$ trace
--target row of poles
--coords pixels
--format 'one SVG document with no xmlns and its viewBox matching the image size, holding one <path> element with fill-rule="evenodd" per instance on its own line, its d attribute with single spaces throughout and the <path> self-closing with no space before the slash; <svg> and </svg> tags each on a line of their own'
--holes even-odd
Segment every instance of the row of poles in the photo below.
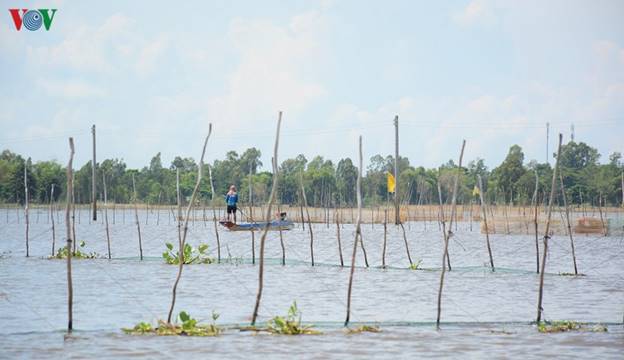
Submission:
<svg viewBox="0 0 624 360">
<path fill-rule="evenodd" d="M 172 300 L 166 323 L 171 324 L 171 319 L 176 299 L 177 288 L 184 266 L 184 248 L 188 231 L 188 224 L 202 178 L 201 174 L 206 147 L 212 131 L 211 123 L 205 140 L 198 168 L 198 175 L 193 193 L 183 217 L 181 209 L 181 200 L 179 188 L 179 170 L 176 179 L 177 202 L 178 254 L 180 261 L 176 278 L 172 291 Z M 72 253 L 75 249 L 75 211 L 73 191 L 73 172 L 72 168 L 74 152 L 73 138 L 69 138 L 70 154 L 67 170 L 67 196 L 65 214 L 67 253 L 68 307 L 68 331 L 71 332 L 73 327 L 73 292 L 71 267 Z M 272 162 L 273 172 L 273 182 L 265 216 L 267 225 L 263 230 L 260 240 L 258 278 L 258 289 L 251 324 L 255 325 L 262 296 L 264 281 L 264 257 L 265 243 L 279 182 L 278 154 L 282 112 L 279 112 Z M 438 298 L 436 323 L 438 328 L 440 324 L 444 283 L 447 268 L 451 270 L 448 248 L 449 241 L 453 234 L 452 229 L 453 221 L 456 217 L 457 193 L 466 140 L 462 144 L 457 171 L 454 178 L 451 205 L 451 215 L 447 224 L 442 203 L 440 197 L 440 210 L 443 235 L 443 249 Z M 347 303 L 346 316 L 344 325 L 348 326 L 350 320 L 351 298 L 358 244 L 361 249 L 367 267 L 368 261 L 362 238 L 362 191 L 361 187 L 363 163 L 362 156 L 362 136 L 358 140 L 358 176 L 356 184 L 357 200 L 357 216 L 355 224 L 355 234 L 347 293 Z M 541 263 L 537 270 L 540 274 L 540 280 L 536 321 L 541 322 L 543 289 L 551 217 L 555 194 L 562 135 L 560 133 L 558 153 L 553 174 L 543 246 L 544 250 Z M 487 223 L 487 206 L 483 198 L 482 181 L 478 176 L 478 183 L 485 227 L 486 243 L 492 271 L 495 271 Z M 140 260 L 143 260 L 142 243 L 134 177 L 133 178 L 133 199 L 135 219 L 138 235 Z M 398 205 L 398 196 L 395 196 L 395 223 L 401 227 L 407 255 L 411 267 L 412 261 L 404 228 L 399 216 Z M 104 213 L 109 259 L 111 258 L 110 247 L 110 237 L 108 225 L 106 180 L 103 176 L 104 198 Z M 314 238 L 308 209 L 305 205 L 310 236 L 310 249 L 312 265 L 314 267 Z M 563 192 L 568 227 L 571 243 L 575 274 L 578 274 L 572 234 L 569 222 L 569 213 Z M 97 221 L 97 212 L 95 182 L 95 166 L 93 166 L 92 200 L 93 220 Z M 29 256 L 28 243 L 28 187 L 25 175 L 26 200 L 25 207 L 27 256 Z M 337 236 L 341 266 L 344 266 L 340 234 L 340 216 L 336 216 Z M 387 209 L 384 213 L 384 236 L 382 264 L 385 268 L 385 258 L 387 234 Z M 398 176 L 398 117 L 394 118 L 396 141 L 395 172 Z M 537 227 L 537 201 L 535 193 L 535 229 L 537 257 L 539 265 L 539 249 Z M 220 257 L 219 235 L 216 224 L 216 213 L 213 209 L 219 261 Z M 303 204 L 307 204 L 303 182 L 301 180 L 301 192 Z M 93 164 L 95 164 L 95 126 L 93 126 Z M 284 265 L 285 257 L 283 239 L 280 230 L 280 239 L 283 253 L 282 260 Z M 255 253 L 255 239 L 252 231 L 252 247 Z M 251 206 L 249 215 L 253 222 L 253 210 Z M 210 174 L 211 188 L 215 188 Z M 562 176 L 559 174 L 562 190 L 563 186 Z M 301 211 L 303 221 L 303 207 Z"/>
</svg>

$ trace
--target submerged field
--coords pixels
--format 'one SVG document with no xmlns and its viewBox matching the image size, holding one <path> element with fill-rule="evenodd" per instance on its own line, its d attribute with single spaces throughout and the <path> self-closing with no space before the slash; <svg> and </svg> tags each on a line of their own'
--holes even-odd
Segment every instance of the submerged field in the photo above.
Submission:
<svg viewBox="0 0 624 360">
<path fill-rule="evenodd" d="M 240 332 L 232 327 L 249 324 L 257 288 L 258 266 L 252 262 L 251 234 L 220 231 L 222 264 L 186 265 L 178 291 L 176 311 L 186 310 L 200 321 L 209 322 L 213 311 L 221 314 L 217 322 L 226 329 L 223 335 L 213 338 L 129 336 L 120 330 L 140 322 L 166 318 L 176 266 L 167 265 L 161 257 L 166 242 L 177 242 L 177 226 L 164 209 L 156 226 L 156 213 L 139 212 L 145 260 L 139 261 L 138 239 L 132 210 L 118 210 L 114 225 L 110 216 L 112 259 L 74 260 L 74 337 L 64 340 L 67 317 L 65 261 L 47 259 L 51 252 L 51 226 L 42 208 L 38 223 L 35 210 L 30 214 L 30 258 L 25 258 L 24 223 L 0 208 L 0 336 L 1 357 L 148 357 L 205 356 L 286 358 L 353 355 L 357 357 L 492 357 L 596 356 L 602 358 L 618 358 L 624 350 L 624 240 L 621 236 L 579 235 L 575 237 L 578 268 L 585 276 L 562 276 L 573 271 L 569 239 L 564 233 L 553 236 L 549 248 L 543 302 L 545 320 L 568 320 L 607 325 L 608 332 L 539 333 L 535 324 L 538 282 L 534 235 L 490 235 L 496 272 L 490 270 L 484 235 L 467 222 L 460 222 L 449 247 L 452 271 L 447 273 L 443 301 L 441 331 L 435 329 L 436 305 L 442 254 L 442 234 L 436 221 L 405 223 L 412 260 L 420 263 L 419 270 L 410 270 L 400 227 L 388 225 L 387 269 L 380 269 L 384 226 L 363 224 L 363 239 L 370 267 L 365 269 L 362 252 L 358 250 L 351 318 L 355 325 L 364 323 L 380 325 L 382 332 L 348 335 L 343 331 L 350 260 L 354 229 L 353 225 L 340 226 L 345 268 L 340 267 L 335 224 L 314 224 L 314 251 L 316 267 L 310 265 L 309 233 L 300 226 L 283 234 L 286 252 L 286 266 L 281 265 L 282 252 L 277 231 L 268 235 L 266 252 L 265 287 L 260 312 L 260 322 L 285 313 L 295 299 L 306 323 L 316 326 L 324 335 L 291 337 Z M 105 228 L 102 222 L 90 223 L 84 210 L 76 220 L 77 241 L 86 241 L 86 251 L 107 255 Z M 207 242 L 210 255 L 217 258 L 213 222 L 192 222 L 187 242 L 195 246 Z M 56 247 L 63 246 L 65 229 L 61 216 L 56 226 Z M 260 237 L 256 236 L 256 258 Z"/>
</svg>

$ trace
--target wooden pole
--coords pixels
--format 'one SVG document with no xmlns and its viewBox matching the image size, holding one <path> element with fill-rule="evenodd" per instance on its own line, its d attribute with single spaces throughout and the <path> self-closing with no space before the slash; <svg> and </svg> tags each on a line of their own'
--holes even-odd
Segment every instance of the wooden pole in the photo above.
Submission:
<svg viewBox="0 0 624 360">
<path fill-rule="evenodd" d="M 71 209 L 72 213 L 71 218 L 72 233 L 73 245 L 73 250 L 71 251 L 75 252 L 76 250 L 76 244 L 77 240 L 75 226 L 76 221 L 75 218 L 75 212 L 76 208 L 75 203 L 75 188 L 73 187 L 73 183 L 75 183 L 75 175 L 73 171 L 73 169 L 71 174 L 72 178 L 72 186 L 71 191 L 72 197 L 71 202 L 72 204 Z M 69 192 L 69 187 L 68 190 Z"/>
<path fill-rule="evenodd" d="M 272 159 L 273 175 L 272 187 L 266 213 L 266 219 L 267 225 L 266 225 L 262 236 L 260 242 L 259 274 L 258 279 L 258 290 L 252 318 L 251 326 L 255 326 L 263 289 L 264 254 L 265 242 L 269 227 L 269 223 L 271 219 L 271 209 L 277 195 L 277 191 L 279 176 L 278 157 L 277 159 L 279 144 L 279 139 L 282 116 L 282 112 L 280 110 L 278 117 L 276 136 L 274 147 L 274 151 Z"/>
<path fill-rule="evenodd" d="M 106 177 L 104 171 L 102 174 L 103 185 L 104 195 L 104 217 L 106 234 L 107 240 L 107 245 L 108 255 L 109 261 L 111 258 L 111 253 L 110 236 L 109 225 L 108 221 L 107 208 L 107 194 Z"/>
<path fill-rule="evenodd" d="M 439 180 L 437 182 L 438 195 L 439 199 L 439 220 L 438 224 L 441 224 L 441 229 L 443 233 L 443 236 L 446 237 L 446 224 L 444 209 L 444 206 L 442 200 L 441 192 L 441 188 Z M 450 261 L 450 256 L 447 250 L 446 253 L 446 261 L 449 271 L 453 270 L 452 269 Z"/>
<path fill-rule="evenodd" d="M 138 235 L 138 239 L 140 255 L 140 260 L 143 260 L 142 243 L 141 235 L 139 218 L 138 213 L 137 197 L 135 179 L 134 173 L 132 173 L 133 194 L 134 202 L 135 223 L 136 223 Z"/>
<path fill-rule="evenodd" d="M 362 138 L 360 135 L 359 140 L 359 159 L 358 176 L 356 184 L 357 205 L 358 207 L 356 225 L 356 230 L 351 262 L 350 274 L 348 287 L 347 302 L 347 311 L 344 326 L 347 327 L 350 319 L 350 315 L 352 291 L 353 279 L 355 268 L 355 264 L 357 248 L 358 239 L 361 235 L 361 227 L 362 205 L 361 187 L 363 163 L 362 148 Z"/>
<path fill-rule="evenodd" d="M 404 226 L 400 220 L 399 223 L 399 224 L 401 228 L 405 245 L 407 256 L 410 266 L 411 267 L 413 263 L 411 257 L 408 245 L 408 241 L 406 236 L 406 232 L 405 231 Z"/>
<path fill-rule="evenodd" d="M 217 218 L 215 209 L 214 204 L 214 198 L 215 192 L 213 180 L 211 172 L 211 168 L 208 164 L 208 168 L 211 190 L 211 201 L 213 216 L 213 220 L 214 226 L 217 245 L 217 249 L 218 263 L 220 263 L 221 257 L 221 252 L 220 241 L 217 222 Z"/>
<path fill-rule="evenodd" d="M 477 176 L 479 189 L 479 193 L 484 221 L 486 237 L 486 241 L 492 272 L 496 271 L 495 270 L 491 248 L 489 237 L 489 233 L 487 221 L 487 205 L 484 200 L 483 193 L 483 188 L 481 176 L 478 173 Z"/>
<path fill-rule="evenodd" d="M 384 234 L 383 240 L 382 259 L 382 267 L 384 268 L 386 267 L 385 256 L 386 258 L 387 240 L 387 220 L 388 218 L 387 213 L 387 209 L 384 209 L 384 220 L 383 224 Z"/>
<path fill-rule="evenodd" d="M 536 271 L 539 275 L 540 270 L 539 267 L 540 264 L 539 259 L 539 252 L 538 229 L 538 214 L 539 204 L 538 197 L 539 179 L 537 170 L 535 170 L 535 188 L 533 197 L 534 205 L 534 230 L 535 236 L 536 258 Z"/>
<path fill-rule="evenodd" d="M 394 121 L 395 133 L 395 157 L 394 166 L 395 188 L 394 197 L 395 219 L 395 225 L 400 225 L 399 201 L 399 191 L 398 193 L 399 185 L 398 160 L 399 158 L 399 138 L 398 119 L 398 115 L 395 115 Z"/>
<path fill-rule="evenodd" d="M 97 221 L 97 203 L 96 205 L 97 200 L 96 195 L 96 128 L 94 123 L 92 126 L 92 151 L 93 155 L 92 162 L 92 217 L 93 221 Z"/>
<path fill-rule="evenodd" d="M 157 216 L 156 223 L 157 227 L 159 224 L 160 212 L 161 198 L 162 190 L 159 190 L 158 200 L 156 210 L 157 208 L 156 212 Z M 205 213 L 204 215 L 204 223 L 205 221 Z"/>
<path fill-rule="evenodd" d="M 310 235 L 310 246 L 311 262 L 311 266 L 315 266 L 314 259 L 314 247 L 313 245 L 314 241 L 313 232 L 311 224 L 310 216 L 307 204 L 307 200 L 303 181 L 303 175 L 301 171 L 300 173 L 300 182 L 302 197 L 307 216 L 309 233 Z"/>
<path fill-rule="evenodd" d="M 28 184 L 27 177 L 28 159 L 24 165 L 24 184 L 25 194 L 24 203 L 25 225 L 26 225 L 25 229 L 26 251 L 26 257 L 29 257 L 29 199 Z"/>
<path fill-rule="evenodd" d="M 542 306 L 543 291 L 544 277 L 548 247 L 548 240 L 550 237 L 549 233 L 550 229 L 550 223 L 556 190 L 556 183 L 562 140 L 562 134 L 559 134 L 559 142 L 557 154 L 551 185 L 551 190 L 548 207 L 547 218 L 545 230 L 543 251 L 540 276 L 538 297 L 537 314 L 536 322 L 540 323 L 543 309 Z"/>
<path fill-rule="evenodd" d="M 303 209 L 303 202 L 304 204 L 303 197 L 301 196 L 299 196 L 300 210 L 301 222 L 302 226 L 302 230 L 305 231 L 305 221 Z"/>
<path fill-rule="evenodd" d="M 563 179 L 561 172 L 559 172 L 559 176 L 562 195 L 565 209 L 566 221 L 568 233 L 571 243 L 571 248 L 573 260 L 574 270 L 575 275 L 578 275 L 577 265 L 576 261 L 574 241 L 570 221 L 570 217 L 565 190 Z"/>
<path fill-rule="evenodd" d="M 284 243 L 282 230 L 281 226 L 278 227 L 279 233 L 280 242 L 282 253 L 282 265 L 285 266 L 285 247 Z M 278 212 L 280 215 L 280 220 L 281 218 L 281 209 L 279 205 L 278 206 Z"/>
<path fill-rule="evenodd" d="M 68 332 L 71 333 L 73 328 L 73 294 L 72 271 L 71 261 L 72 257 L 72 236 L 70 222 L 70 211 L 73 206 L 73 171 L 72 167 L 73 165 L 74 147 L 73 138 L 69 137 L 70 156 L 67 168 L 67 192 L 65 220 L 66 224 L 66 234 L 67 242 L 66 246 L 67 250 L 67 271 L 68 293 Z"/>
<path fill-rule="evenodd" d="M 445 259 L 448 254 L 448 246 L 449 240 L 452 235 L 451 228 L 452 230 L 452 224 L 456 211 L 456 203 L 459 178 L 461 171 L 463 157 L 465 145 L 465 140 L 463 140 L 459 161 L 457 173 L 455 177 L 454 182 L 452 200 L 452 205 L 451 216 L 449 221 L 449 225 L 444 237 L 444 249 L 442 261 L 442 269 L 440 278 L 440 282 L 438 296 L 437 316 L 436 325 L 439 330 L 441 312 L 441 303 L 444 280 L 446 269 L 444 265 Z"/>
<path fill-rule="evenodd" d="M 602 192 L 599 193 L 598 204 L 598 208 L 601 222 L 603 230 L 603 235 L 606 236 L 607 236 L 607 228 L 604 219 L 602 209 L 602 205 L 603 201 Z"/>
<path fill-rule="evenodd" d="M 179 167 L 176 167 L 176 196 L 177 206 L 176 210 L 177 210 L 175 217 L 176 217 L 176 224 L 178 232 L 179 248 L 183 247 L 182 246 L 181 241 L 182 236 L 181 227 L 181 208 L 182 204 L 181 200 L 180 181 L 180 171 Z"/>
<path fill-rule="evenodd" d="M 248 220 L 253 223 L 253 201 L 252 194 L 253 196 L 252 189 L 253 185 L 252 180 L 252 164 L 250 164 L 249 171 L 249 218 Z M 252 257 L 252 264 L 255 264 L 255 231 L 251 230 L 251 237 Z M 280 236 L 281 234 L 281 229 L 280 231 Z"/>
<path fill-rule="evenodd" d="M 52 229 L 52 249 L 51 256 L 54 256 L 55 252 L 55 226 L 54 211 L 55 213 L 53 198 L 54 200 L 54 192 L 55 184 L 51 185 L 50 206 L 50 218 L 52 226 L 51 231 Z"/>
<path fill-rule="evenodd" d="M 171 325 L 171 320 L 176 298 L 176 292 L 181 276 L 185 260 L 184 257 L 184 250 L 185 242 L 188 231 L 188 225 L 190 214 L 196 200 L 202 177 L 202 171 L 204 158 L 207 145 L 209 139 L 212 131 L 212 124 L 209 124 L 209 130 L 204 142 L 202 152 L 198 166 L 198 171 L 195 186 L 189 203 L 187 207 L 184 219 L 184 225 L 182 237 L 179 241 L 179 253 L 178 251 L 179 263 L 178 272 L 172 291 L 172 300 L 168 315 L 167 323 Z"/>
<path fill-rule="evenodd" d="M 342 250 L 341 242 L 340 227 L 340 214 L 336 214 L 335 217 L 337 229 L 337 238 L 339 254 L 340 261 L 341 267 L 344 267 L 344 264 Z"/>
</svg>

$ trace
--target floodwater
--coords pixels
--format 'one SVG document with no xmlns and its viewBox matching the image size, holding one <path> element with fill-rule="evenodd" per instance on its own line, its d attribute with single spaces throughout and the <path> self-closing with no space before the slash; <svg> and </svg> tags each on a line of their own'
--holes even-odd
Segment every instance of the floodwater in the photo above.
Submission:
<svg viewBox="0 0 624 360">
<path fill-rule="evenodd" d="M 74 336 L 64 338 L 67 316 L 66 261 L 47 259 L 51 251 L 51 225 L 43 209 L 31 211 L 30 258 L 25 258 L 24 219 L 13 210 L 0 210 L 0 358 L 88 358 L 92 357 L 195 358 L 336 358 L 346 356 L 365 358 L 451 357 L 458 358 L 517 358 L 572 357 L 621 358 L 624 351 L 624 238 L 575 235 L 578 270 L 587 276 L 561 276 L 574 271 L 568 237 L 557 233 L 550 241 L 544 289 L 543 313 L 546 320 L 572 320 L 606 325 L 609 332 L 574 332 L 542 335 L 531 322 L 535 320 L 539 277 L 536 273 L 535 242 L 533 235 L 490 235 L 496 271 L 490 271 L 484 235 L 479 233 L 477 223 L 459 223 L 449 247 L 452 270 L 447 273 L 444 289 L 441 330 L 435 329 L 436 307 L 442 257 L 442 235 L 436 222 L 405 223 L 412 260 L 423 270 L 410 270 L 400 227 L 388 225 L 386 269 L 381 269 L 383 225 L 363 224 L 363 239 L 370 267 L 365 268 L 362 251 L 358 249 L 353 291 L 351 320 L 355 324 L 378 324 L 383 332 L 347 335 L 343 329 L 354 225 L 345 225 L 340 229 L 345 267 L 341 269 L 336 234 L 336 225 L 314 224 L 314 253 L 316 266 L 311 266 L 308 228 L 283 232 L 286 252 L 286 266 L 282 266 L 279 233 L 270 231 L 266 244 L 265 285 L 259 317 L 261 323 L 276 315 L 284 315 L 295 299 L 305 322 L 313 325 L 324 333 L 316 336 L 281 336 L 240 332 L 231 326 L 249 324 L 257 288 L 258 266 L 252 263 L 251 233 L 220 231 L 222 264 L 185 266 L 178 290 L 176 313 L 184 309 L 200 321 L 210 323 L 213 310 L 221 315 L 216 323 L 229 327 L 222 336 L 211 338 L 135 336 L 125 335 L 120 329 L 141 322 L 166 318 L 177 267 L 165 264 L 161 257 L 166 242 L 177 243 L 177 228 L 169 212 L 139 212 L 145 260 L 140 261 L 137 234 L 133 211 L 116 211 L 114 224 L 110 213 L 112 259 L 78 260 L 73 261 L 74 297 Z M 85 250 L 106 255 L 106 236 L 100 213 L 97 223 L 89 223 L 86 210 L 81 210 L 76 225 L 77 238 L 86 242 Z M 217 257 L 213 222 L 191 222 L 187 241 L 194 246 L 207 242 L 212 256 Z M 59 214 L 56 230 L 56 246 L 63 244 L 63 214 Z M 259 236 L 256 236 L 256 257 L 259 251 Z"/>
</svg>

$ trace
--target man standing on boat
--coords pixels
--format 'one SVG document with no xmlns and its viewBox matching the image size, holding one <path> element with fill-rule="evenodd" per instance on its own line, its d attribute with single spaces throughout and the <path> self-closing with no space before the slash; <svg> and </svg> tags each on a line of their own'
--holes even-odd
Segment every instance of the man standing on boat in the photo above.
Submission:
<svg viewBox="0 0 624 360">
<path fill-rule="evenodd" d="M 233 214 L 234 223 L 236 223 L 237 219 L 237 214 L 236 216 L 237 208 L 238 196 L 237 194 L 235 185 L 231 185 L 229 190 L 225 197 L 225 199 L 227 206 L 227 220 L 230 221 L 230 215 Z"/>
</svg>

